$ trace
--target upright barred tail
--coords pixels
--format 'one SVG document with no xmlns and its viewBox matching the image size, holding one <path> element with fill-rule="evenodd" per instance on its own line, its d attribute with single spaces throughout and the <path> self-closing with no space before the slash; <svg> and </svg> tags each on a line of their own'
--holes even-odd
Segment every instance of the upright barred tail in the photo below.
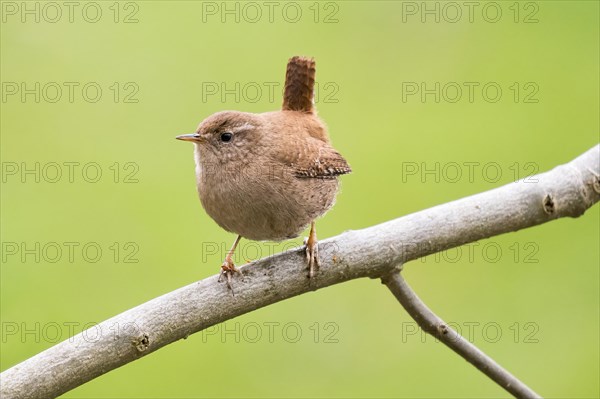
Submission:
<svg viewBox="0 0 600 399">
<path fill-rule="evenodd" d="M 315 62 L 313 58 L 294 56 L 288 61 L 285 84 L 284 97 L 282 109 L 310 113 L 314 112 L 314 106 L 313 102 L 314 94 L 315 75 L 316 71 L 315 66 Z"/>
</svg>

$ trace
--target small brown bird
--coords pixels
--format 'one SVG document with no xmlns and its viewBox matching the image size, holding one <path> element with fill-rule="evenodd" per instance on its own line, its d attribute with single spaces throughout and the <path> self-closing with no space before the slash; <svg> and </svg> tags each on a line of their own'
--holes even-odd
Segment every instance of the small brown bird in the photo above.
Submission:
<svg viewBox="0 0 600 399">
<path fill-rule="evenodd" d="M 259 241 L 280 241 L 296 237 L 311 223 L 310 233 L 305 243 L 309 274 L 311 279 L 319 265 L 315 220 L 327 212 L 334 204 L 339 184 L 337 176 L 352 172 L 346 160 L 331 146 L 326 127 L 317 115 L 313 104 L 315 75 L 315 63 L 312 58 L 294 57 L 288 61 L 282 110 L 257 114 L 234 111 L 222 111 L 210 116 L 200 123 L 195 133 L 177 136 L 176 139 L 194 142 L 197 183 L 200 200 L 208 215 L 227 231 L 239 234 L 222 265 L 219 280 L 225 275 L 227 285 L 232 292 L 232 275 L 239 272 L 233 263 L 232 256 L 241 238 Z"/>
</svg>

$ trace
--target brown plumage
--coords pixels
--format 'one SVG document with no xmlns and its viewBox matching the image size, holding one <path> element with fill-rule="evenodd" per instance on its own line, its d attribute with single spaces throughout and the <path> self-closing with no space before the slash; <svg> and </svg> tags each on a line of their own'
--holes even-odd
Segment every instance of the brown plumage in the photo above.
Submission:
<svg viewBox="0 0 600 399">
<path fill-rule="evenodd" d="M 315 68 L 315 62 L 313 58 L 295 56 L 288 60 L 285 84 L 282 110 L 286 110 L 304 112 L 309 113 L 314 111 L 314 89 L 316 69 Z"/>
<path fill-rule="evenodd" d="M 328 211 L 334 204 L 339 184 L 337 176 L 352 172 L 346 161 L 331 145 L 325 125 L 316 114 L 313 104 L 315 65 L 314 60 L 301 57 L 292 57 L 287 68 L 283 110 L 256 114 L 234 111 L 223 111 L 210 116 L 200 123 L 195 133 L 177 137 L 181 139 L 194 142 L 198 191 L 201 202 L 207 213 L 225 230 L 238 234 L 238 238 L 227 255 L 221 271 L 231 289 L 231 275 L 237 271 L 231 259 L 240 237 L 256 240 L 278 241 L 296 237 L 311 223 L 311 229 L 306 245 L 306 252 L 311 278 L 318 266 L 318 250 L 314 221 Z"/>
</svg>

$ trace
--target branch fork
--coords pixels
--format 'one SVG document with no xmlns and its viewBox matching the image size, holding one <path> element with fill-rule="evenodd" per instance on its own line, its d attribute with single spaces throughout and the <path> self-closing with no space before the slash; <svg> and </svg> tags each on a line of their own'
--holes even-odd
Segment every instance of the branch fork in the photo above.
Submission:
<svg viewBox="0 0 600 399">
<path fill-rule="evenodd" d="M 319 243 L 321 266 L 315 278 L 309 283 L 304 268 L 305 262 L 303 250 L 298 248 L 253 262 L 242 267 L 246 282 L 240 285 L 233 299 L 224 285 L 217 282 L 219 276 L 212 276 L 161 296 L 118 315 L 94 327 L 101 334 L 91 342 L 85 331 L 58 344 L 0 374 L 0 397 L 5 398 L 39 398 L 56 397 L 105 373 L 153 352 L 171 343 L 214 325 L 271 304 L 314 290 L 362 277 L 380 278 L 421 326 L 477 367 L 509 392 L 518 397 L 539 397 L 534 392 L 464 339 L 455 339 L 451 329 L 422 303 L 398 273 L 398 265 L 441 251 L 489 237 L 530 227 L 563 217 L 578 217 L 600 200 L 600 146 L 598 144 L 572 161 L 543 174 L 485 192 L 444 204 L 361 230 L 347 232 Z M 135 327 L 116 335 L 110 327 L 116 324 Z"/>
</svg>

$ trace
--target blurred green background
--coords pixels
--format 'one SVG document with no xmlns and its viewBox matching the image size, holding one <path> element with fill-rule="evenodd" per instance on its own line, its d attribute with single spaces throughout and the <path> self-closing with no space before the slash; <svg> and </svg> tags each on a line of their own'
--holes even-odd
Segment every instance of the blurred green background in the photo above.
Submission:
<svg viewBox="0 0 600 399">
<path fill-rule="evenodd" d="M 355 170 L 346 177 L 335 208 L 317 224 L 321 238 L 368 226 L 495 187 L 571 160 L 599 141 L 599 7 L 597 1 L 477 2 L 471 12 L 463 3 L 378 1 L 263 3 L 176 1 L 99 2 L 75 2 L 71 17 L 64 3 L 2 2 L 1 52 L 2 262 L 1 271 L 2 371 L 22 361 L 80 330 L 169 291 L 216 273 L 234 235 L 221 230 L 203 211 L 197 198 L 191 144 L 174 141 L 174 135 L 191 132 L 204 117 L 223 109 L 261 112 L 279 109 L 286 60 L 293 55 L 313 55 L 317 61 L 318 111 L 329 127 L 334 144 Z M 225 397 L 505 397 L 509 395 L 444 346 L 418 333 L 415 324 L 379 281 L 363 279 L 294 298 L 238 318 L 206 333 L 198 333 L 66 393 L 65 398 Z M 407 264 L 404 276 L 429 306 L 496 360 L 545 397 L 599 397 L 599 210 L 597 205 L 579 219 L 564 219 Z M 288 246 L 246 242 L 236 261 L 240 264 Z M 423 84 L 432 94 L 406 92 Z M 211 242 L 222 250 L 206 251 Z"/>
</svg>

